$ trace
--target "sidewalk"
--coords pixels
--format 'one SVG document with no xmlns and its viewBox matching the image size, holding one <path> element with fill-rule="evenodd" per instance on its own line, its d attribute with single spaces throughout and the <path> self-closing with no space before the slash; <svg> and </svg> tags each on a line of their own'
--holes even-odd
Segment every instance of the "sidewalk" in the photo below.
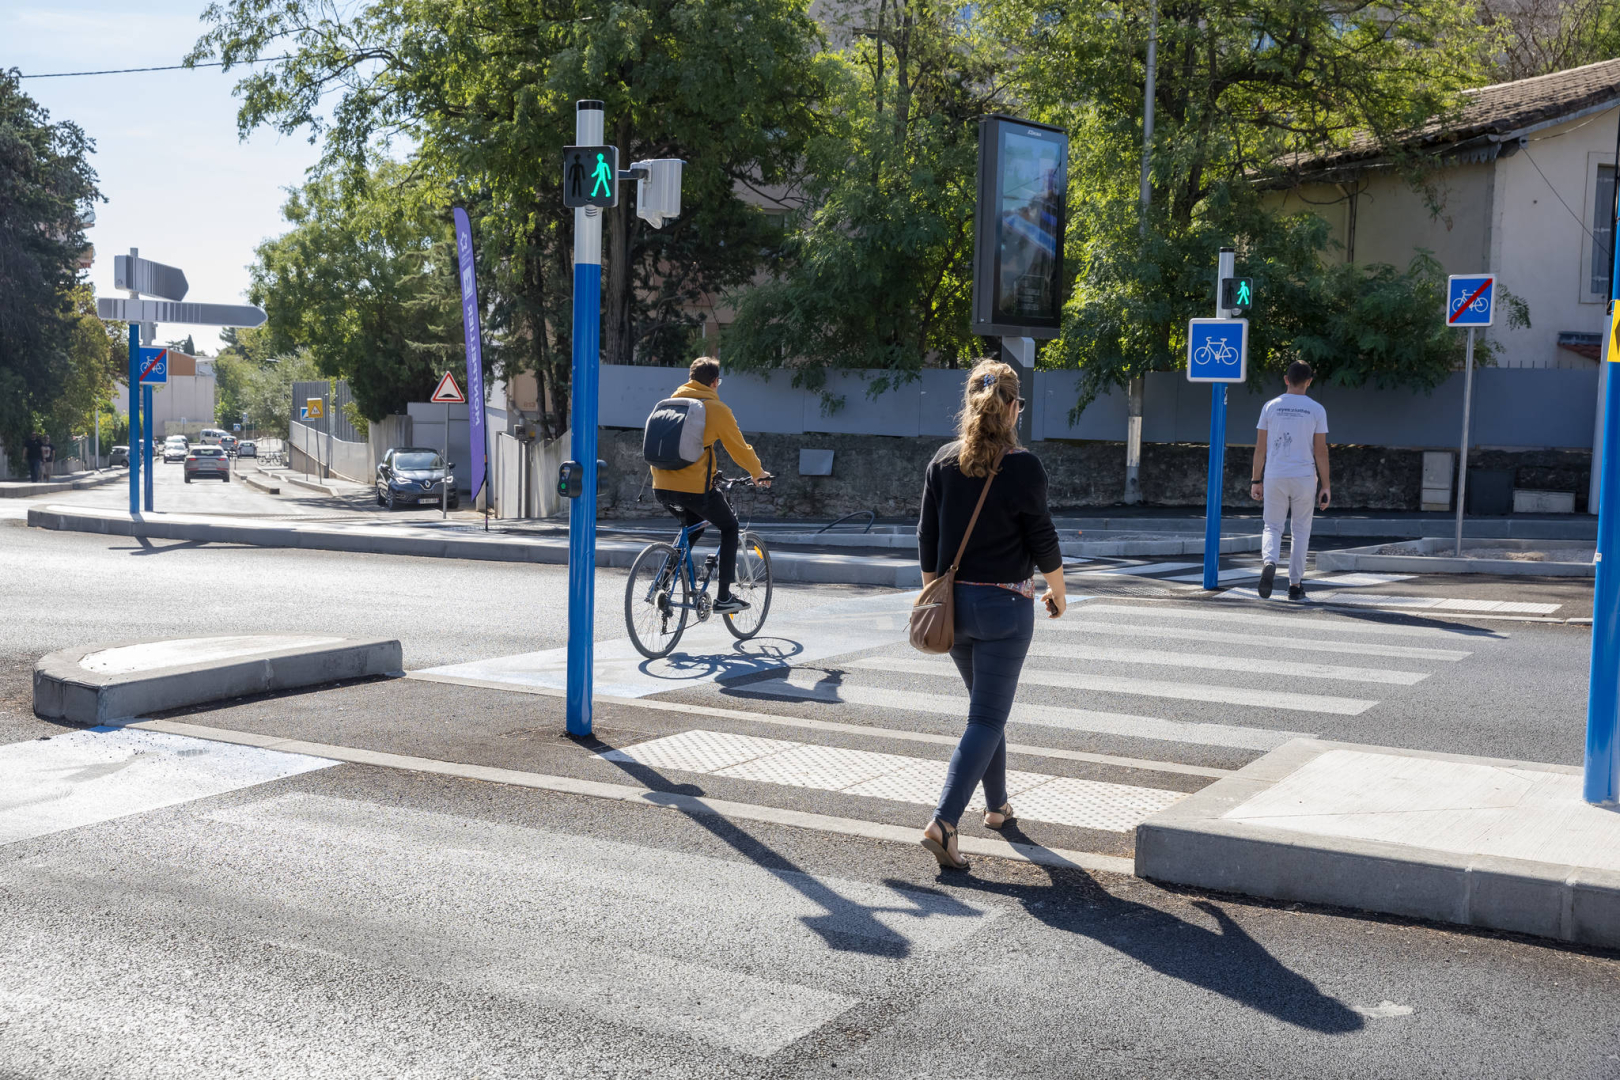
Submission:
<svg viewBox="0 0 1620 1080">
<path fill-rule="evenodd" d="M 105 469 L 98 472 L 83 472 L 55 478 L 48 482 L 12 481 L 0 481 L 0 498 L 24 498 L 73 490 L 87 489 L 120 480 L 127 481 L 128 471 L 123 469 Z"/>
</svg>

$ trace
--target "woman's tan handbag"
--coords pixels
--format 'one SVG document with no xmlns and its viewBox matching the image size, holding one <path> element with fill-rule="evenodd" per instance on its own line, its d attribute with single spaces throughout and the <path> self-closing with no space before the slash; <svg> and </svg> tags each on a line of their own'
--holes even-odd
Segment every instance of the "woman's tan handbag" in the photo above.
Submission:
<svg viewBox="0 0 1620 1080">
<path fill-rule="evenodd" d="M 924 586 L 910 614 L 909 639 L 913 647 L 926 653 L 948 653 L 954 643 L 954 592 L 955 576 L 987 497 L 989 487 L 1000 467 L 1004 451 L 997 458 L 985 480 L 985 484 L 951 566 L 942 574 Z"/>
</svg>

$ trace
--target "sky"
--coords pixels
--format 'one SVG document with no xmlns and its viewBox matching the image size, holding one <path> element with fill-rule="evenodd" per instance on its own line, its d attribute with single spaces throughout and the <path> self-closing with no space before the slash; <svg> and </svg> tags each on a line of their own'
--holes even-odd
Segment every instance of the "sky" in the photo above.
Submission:
<svg viewBox="0 0 1620 1080">
<path fill-rule="evenodd" d="M 188 302 L 244 303 L 255 246 L 286 229 L 279 209 L 319 155 L 305 135 L 283 136 L 264 128 L 240 142 L 236 127 L 235 71 L 229 75 L 210 69 L 23 80 L 22 89 L 49 112 L 51 121 L 72 120 L 96 142 L 91 160 L 106 202 L 96 205 L 97 222 L 86 234 L 96 248 L 90 279 L 98 296 L 127 296 L 113 289 L 113 256 L 137 247 L 142 257 L 182 268 L 189 282 Z M 31 74 L 178 64 L 203 31 L 198 18 L 208 0 L 144 0 L 137 5 L 96 0 L 5 0 L 0 5 L 0 66 Z M 213 353 L 220 347 L 215 328 L 158 325 L 160 343 L 192 335 L 199 351 Z"/>
</svg>

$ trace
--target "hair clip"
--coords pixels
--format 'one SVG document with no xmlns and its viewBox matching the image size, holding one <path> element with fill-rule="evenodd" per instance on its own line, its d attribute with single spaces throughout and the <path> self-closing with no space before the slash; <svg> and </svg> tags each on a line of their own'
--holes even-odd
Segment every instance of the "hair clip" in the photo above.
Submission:
<svg viewBox="0 0 1620 1080">
<path fill-rule="evenodd" d="M 994 385 L 996 377 L 992 374 L 986 374 L 983 378 L 982 389 L 989 389 Z"/>
</svg>

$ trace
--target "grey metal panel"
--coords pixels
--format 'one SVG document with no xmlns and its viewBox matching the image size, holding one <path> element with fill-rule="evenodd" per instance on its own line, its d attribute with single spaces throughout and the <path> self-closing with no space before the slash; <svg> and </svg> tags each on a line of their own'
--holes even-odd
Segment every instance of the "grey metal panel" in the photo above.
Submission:
<svg viewBox="0 0 1620 1080">
<path fill-rule="evenodd" d="M 806 432 L 862 434 L 878 434 L 915 437 L 919 434 L 919 419 L 921 404 L 921 388 L 915 380 L 881 392 L 875 397 L 870 395 L 871 383 L 886 372 L 840 373 L 828 375 L 825 392 L 835 399 L 842 398 L 842 406 L 831 412 L 824 410 L 825 396 L 814 393 L 807 394 L 803 425 Z"/>
</svg>

